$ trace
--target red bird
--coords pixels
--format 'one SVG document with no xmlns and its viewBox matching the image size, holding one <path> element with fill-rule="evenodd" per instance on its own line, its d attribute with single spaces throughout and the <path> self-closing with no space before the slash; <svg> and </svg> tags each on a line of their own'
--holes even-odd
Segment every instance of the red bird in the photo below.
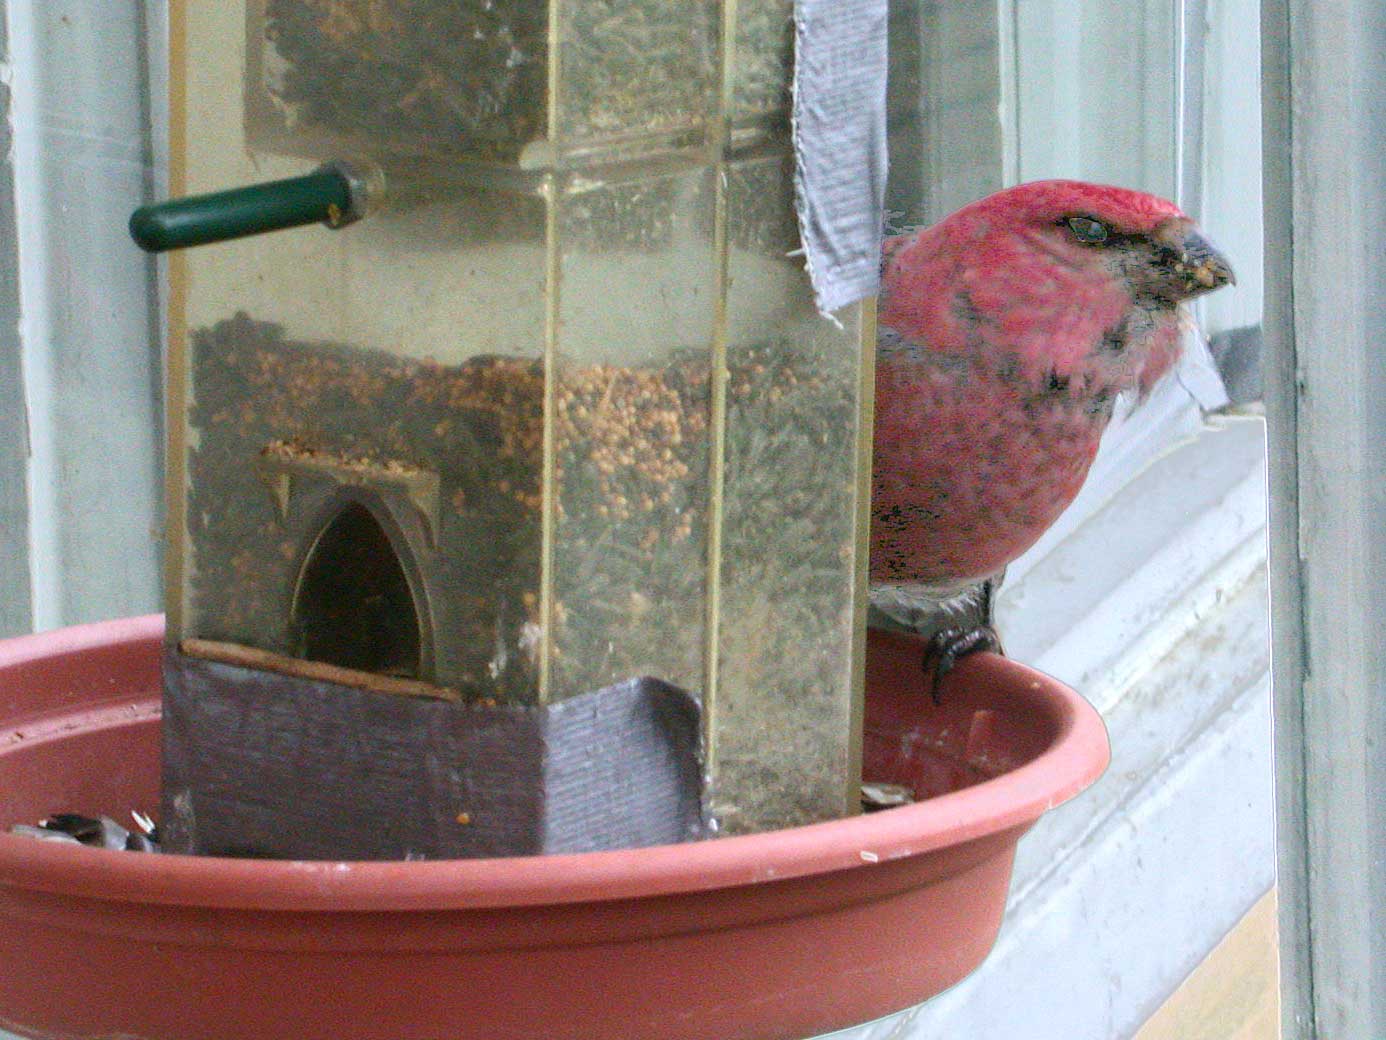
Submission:
<svg viewBox="0 0 1386 1040">
<path fill-rule="evenodd" d="M 1119 395 L 1130 391 L 1144 398 L 1182 353 L 1183 301 L 1235 281 L 1229 265 L 1173 203 L 1138 191 L 1056 179 L 1019 185 L 970 204 L 932 227 L 886 240 L 877 353 L 870 565 L 872 624 L 912 628 L 932 635 L 934 686 L 961 653 L 998 644 L 991 626 L 991 595 L 1005 567 L 1037 541 L 1079 492 Z"/>
</svg>

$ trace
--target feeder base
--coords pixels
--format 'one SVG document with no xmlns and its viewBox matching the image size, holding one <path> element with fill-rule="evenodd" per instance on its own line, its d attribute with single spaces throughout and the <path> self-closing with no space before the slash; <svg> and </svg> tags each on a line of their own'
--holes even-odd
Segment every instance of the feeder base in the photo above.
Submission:
<svg viewBox="0 0 1386 1040">
<path fill-rule="evenodd" d="M 464 858 L 588 851 L 674 843 L 704 837 L 698 702 L 684 691 L 655 679 L 633 679 L 548 706 L 470 704 L 366 689 L 196 657 L 171 648 L 164 658 L 163 847 L 168 852 L 263 858 L 382 860 Z"/>
</svg>

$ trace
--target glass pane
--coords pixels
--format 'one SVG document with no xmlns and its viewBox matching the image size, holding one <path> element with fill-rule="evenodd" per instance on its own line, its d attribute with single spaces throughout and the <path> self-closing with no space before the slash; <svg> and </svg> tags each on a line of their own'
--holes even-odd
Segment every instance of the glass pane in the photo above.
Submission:
<svg viewBox="0 0 1386 1040">
<path fill-rule="evenodd" d="M 246 25 L 248 79 L 246 97 L 254 143 L 294 151 L 323 147 L 349 155 L 362 148 L 379 158 L 382 154 L 467 156 L 489 160 L 512 161 L 526 144 L 547 134 L 547 5 L 533 0 L 251 0 Z"/>
<path fill-rule="evenodd" d="M 957 0 L 947 4 L 896 2 L 890 4 L 888 103 L 888 143 L 890 158 L 886 203 L 888 223 L 894 228 L 929 225 L 971 201 L 1003 187 L 1002 129 L 998 101 L 1000 80 L 1000 22 L 996 0 Z"/>
<path fill-rule="evenodd" d="M 1057 176 L 1132 187 L 1172 199 L 1176 196 L 1177 142 L 1176 113 L 1177 81 L 1175 0 L 1111 3 L 1106 0 L 1016 0 L 1016 79 L 1019 182 Z"/>
<path fill-rule="evenodd" d="M 843 330 L 817 316 L 799 261 L 787 255 L 798 243 L 790 174 L 792 159 L 786 155 L 735 163 L 728 166 L 728 372 L 717 702 L 713 714 L 714 803 L 729 832 L 767 829 L 842 815 L 848 808 L 847 782 L 852 760 L 853 635 L 857 623 L 854 579 L 858 548 L 854 518 L 857 499 L 862 317 L 855 308 L 841 314 Z"/>
<path fill-rule="evenodd" d="M 710 170 L 615 184 L 565 195 L 560 204 L 561 298 L 556 441 L 558 510 L 553 560 L 555 599 L 552 697 L 569 697 L 633 675 L 652 675 L 694 690 L 704 689 L 707 530 L 715 520 L 709 509 L 710 373 L 716 311 L 717 266 L 712 233 L 715 172 Z"/>
<path fill-rule="evenodd" d="M 732 100 L 733 124 L 738 127 L 757 122 L 787 124 L 793 71 L 794 26 L 793 22 L 794 0 L 739 0 L 736 11 L 734 90 Z"/>
<path fill-rule="evenodd" d="M 676 4 L 652 0 L 568 0 L 557 4 L 562 16 L 562 52 L 559 65 L 559 133 L 565 151 L 593 149 L 612 137 L 634 137 L 704 130 L 715 107 L 718 65 L 719 4 L 713 0 L 681 0 Z"/>
<path fill-rule="evenodd" d="M 384 523 L 430 632 L 448 632 L 447 640 L 423 639 L 421 677 L 476 692 L 521 695 L 533 688 L 532 661 L 521 649 L 527 606 L 538 597 L 546 288 L 545 203 L 541 197 L 397 173 L 389 183 L 388 205 L 346 230 L 302 229 L 193 250 L 182 256 L 181 307 L 186 316 L 189 411 L 185 632 L 294 653 L 302 637 L 291 622 L 299 579 L 309 552 L 348 498 L 360 502 Z M 315 163 L 252 148 L 243 131 L 240 55 L 212 46 L 188 64 L 187 192 L 194 193 L 303 173 Z M 188 5 L 188 39 L 243 39 L 244 5 Z"/>
</svg>

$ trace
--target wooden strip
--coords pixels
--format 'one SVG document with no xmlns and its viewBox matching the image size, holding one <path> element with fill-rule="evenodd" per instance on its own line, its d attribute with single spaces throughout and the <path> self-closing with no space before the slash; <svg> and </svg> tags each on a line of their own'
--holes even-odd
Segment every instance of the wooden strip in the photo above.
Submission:
<svg viewBox="0 0 1386 1040">
<path fill-rule="evenodd" d="M 165 259 L 167 356 L 165 374 L 165 516 L 164 561 L 166 640 L 173 642 L 181 636 L 185 623 L 189 562 L 186 503 L 189 348 L 187 309 L 189 282 L 186 255 L 178 250 Z M 187 61 L 187 0 L 171 0 L 168 10 L 168 176 L 170 197 L 180 197 L 187 193 Z"/>
<path fill-rule="evenodd" d="M 1275 890 L 1267 892 L 1137 1033 L 1134 1040 L 1278 1040 L 1280 1023 Z"/>
<path fill-rule="evenodd" d="M 179 643 L 179 651 L 188 656 L 240 667 L 251 668 L 312 681 L 320 681 L 372 692 L 459 702 L 464 699 L 458 691 L 422 681 L 377 674 L 320 662 L 304 660 L 238 644 L 187 637 Z"/>
</svg>

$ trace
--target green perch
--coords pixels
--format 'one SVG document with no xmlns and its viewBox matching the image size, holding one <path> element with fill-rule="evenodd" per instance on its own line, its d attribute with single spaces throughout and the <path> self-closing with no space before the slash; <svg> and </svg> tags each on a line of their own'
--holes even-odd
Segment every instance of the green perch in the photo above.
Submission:
<svg viewBox="0 0 1386 1040">
<path fill-rule="evenodd" d="M 146 251 L 157 252 L 231 240 L 241 237 L 316 223 L 337 229 L 362 217 L 365 207 L 365 187 L 345 164 L 331 163 L 303 176 L 179 199 L 138 208 L 131 216 L 128 229 L 135 242 Z"/>
</svg>

